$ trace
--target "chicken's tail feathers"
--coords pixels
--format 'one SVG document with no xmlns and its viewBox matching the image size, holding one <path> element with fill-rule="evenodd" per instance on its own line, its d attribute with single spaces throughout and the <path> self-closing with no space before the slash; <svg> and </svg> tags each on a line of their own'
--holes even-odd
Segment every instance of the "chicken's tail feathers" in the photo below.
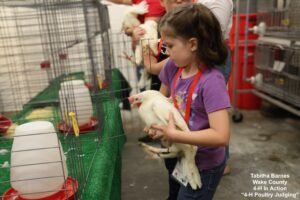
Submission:
<svg viewBox="0 0 300 200">
<path fill-rule="evenodd" d="M 200 173 L 198 168 L 195 162 L 196 149 L 195 147 L 191 145 L 191 149 L 189 151 L 185 151 L 185 155 L 183 156 L 181 160 L 183 165 L 183 170 L 186 177 L 193 190 L 195 190 L 202 187 L 202 185 Z"/>
</svg>

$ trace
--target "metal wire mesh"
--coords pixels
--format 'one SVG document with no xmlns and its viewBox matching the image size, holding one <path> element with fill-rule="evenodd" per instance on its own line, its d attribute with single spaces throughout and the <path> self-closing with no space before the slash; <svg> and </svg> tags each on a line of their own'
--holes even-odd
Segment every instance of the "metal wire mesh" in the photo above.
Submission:
<svg viewBox="0 0 300 200">
<path fill-rule="evenodd" d="M 120 199 L 120 172 L 121 162 L 120 158 L 122 146 L 125 141 L 119 108 L 122 108 L 122 118 L 125 131 L 129 134 L 134 131 L 141 132 L 143 126 L 135 110 L 131 110 L 127 98 L 131 92 L 136 93 L 141 89 L 138 85 L 138 68 L 131 58 L 134 57 L 130 38 L 121 33 L 113 33 L 110 29 L 107 8 L 97 1 L 87 0 L 47 0 L 15 1 L 1 0 L 0 5 L 0 75 L 1 113 L 9 115 L 12 121 L 5 121 L 13 124 L 10 126 L 5 126 L 0 138 L 1 151 L 5 151 L 0 157 L 0 195 L 13 198 L 21 194 L 14 193 L 4 194 L 11 185 L 10 172 L 15 166 L 10 166 L 13 142 L 15 138 L 15 128 L 20 125 L 41 120 L 50 122 L 54 125 L 57 136 L 62 145 L 57 147 L 58 151 L 62 148 L 64 153 L 59 162 L 62 167 L 65 156 L 68 169 L 68 176 L 74 179 L 69 188 L 66 183 L 55 192 L 62 191 L 68 198 L 69 192 L 76 189 L 74 199 Z M 76 113 L 76 119 L 79 124 L 82 117 L 88 119 L 91 130 L 82 128 L 80 137 L 76 139 L 72 133 L 76 130 L 72 125 L 72 120 L 68 115 L 72 112 Z M 76 85 L 80 80 L 91 90 L 88 94 L 85 87 Z M 46 172 L 44 177 L 34 178 L 32 179 L 50 178 Z M 84 96 L 91 99 L 91 103 L 83 99 Z M 92 114 L 87 112 L 92 105 Z M 39 150 L 48 150 L 47 146 Z M 147 38 L 145 42 L 150 42 Z"/>
<path fill-rule="evenodd" d="M 0 196 L 11 186 L 10 172 L 14 166 L 6 165 L 11 162 L 10 158 L 13 153 L 12 147 L 15 140 L 14 134 L 16 126 L 27 123 L 41 120 L 50 122 L 54 125 L 57 136 L 62 145 L 56 148 L 62 148 L 64 153 L 60 160 L 61 166 L 65 156 L 68 169 L 68 175 L 77 181 L 71 183 L 71 188 L 78 190 L 73 199 L 110 199 L 114 197 L 104 194 L 111 192 L 114 196 L 118 195 L 118 188 L 105 191 L 104 187 L 112 187 L 105 178 L 96 175 L 101 167 L 101 173 L 119 173 L 121 148 L 124 141 L 124 137 L 121 120 L 119 113 L 119 102 L 126 100 L 131 89 L 130 84 L 136 84 L 135 69 L 129 61 L 121 57 L 118 51 L 130 53 L 130 40 L 119 34 L 112 34 L 110 30 L 107 8 L 97 1 L 87 0 L 46 0 L 16 1 L 0 0 L 0 90 L 3 113 L 9 115 L 13 123 L 5 134 L 1 132 L 0 142 L 1 150 L 5 151 L 0 157 Z M 67 115 L 71 112 L 77 113 L 75 117 L 83 135 L 76 139 L 73 134 L 76 128 L 72 126 L 73 120 Z M 68 199 L 68 188 L 62 186 L 59 190 L 63 191 Z M 49 178 L 49 174 L 45 173 L 45 177 L 33 178 L 38 179 Z M 80 123 L 81 117 L 89 121 Z M 16 196 L 21 194 L 11 193 L 8 196 Z M 80 80 L 81 84 L 77 85 L 73 82 Z M 49 147 L 39 148 L 46 151 Z M 89 86 L 90 92 L 83 84 Z M 104 162 L 110 159 L 109 164 Z M 8 114 L 13 111 L 13 115 Z M 87 125 L 89 129 L 84 129 Z"/>
<path fill-rule="evenodd" d="M 284 38 L 299 38 L 300 34 L 299 18 L 300 14 L 300 2 L 297 0 L 257 0 L 258 16 L 258 23 L 265 22 L 267 26 L 267 30 L 266 35 L 272 36 L 276 36 Z"/>
<path fill-rule="evenodd" d="M 291 104 L 295 106 L 300 107 L 300 46 L 286 47 L 272 44 L 258 43 L 256 50 L 256 59 L 255 63 L 256 69 L 256 74 L 261 73 L 263 77 L 262 83 L 256 86 L 258 89 L 278 98 L 283 101 Z"/>
</svg>

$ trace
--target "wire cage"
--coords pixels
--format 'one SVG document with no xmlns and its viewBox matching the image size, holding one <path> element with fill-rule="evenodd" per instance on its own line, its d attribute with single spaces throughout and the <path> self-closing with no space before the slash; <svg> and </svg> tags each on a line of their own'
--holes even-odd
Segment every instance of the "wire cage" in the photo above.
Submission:
<svg viewBox="0 0 300 200">
<path fill-rule="evenodd" d="M 256 88 L 266 93 L 292 105 L 299 108 L 300 106 L 300 47 L 298 46 L 286 47 L 278 45 L 271 44 L 259 42 L 257 46 L 255 55 L 256 55 L 255 65 L 256 69 L 256 74 L 262 74 L 262 81 L 255 85 Z"/>
<path fill-rule="evenodd" d="M 121 152 L 125 139 L 120 112 L 120 104 L 126 107 L 126 101 L 130 91 L 136 87 L 135 68 L 130 66 L 130 62 L 122 57 L 123 53 L 131 54 L 130 41 L 127 37 L 120 34 L 113 34 L 110 29 L 109 18 L 107 7 L 95 0 L 34 0 L 30 1 L 13 0 L 0 0 L 0 95 L 3 120 L 0 124 L 2 128 L 0 134 L 0 195 L 2 199 L 29 199 L 33 198 L 52 199 L 120 199 L 120 188 Z M 48 183 L 55 178 L 59 180 L 59 184 L 51 188 L 46 185 L 44 189 L 39 190 L 33 187 L 28 187 L 21 191 L 15 185 L 19 183 L 24 186 L 33 184 L 43 180 Z M 23 153 L 32 153 L 27 160 L 19 163 L 14 161 L 15 156 Z M 29 171 L 32 176 L 22 176 L 16 179 L 13 172 L 18 169 L 24 175 L 22 167 Z M 44 153 L 52 149 L 57 158 L 52 160 Z M 52 174 L 47 170 L 52 164 L 56 164 L 57 174 Z M 52 146 L 42 145 L 50 135 L 54 142 Z M 39 170 L 42 175 L 37 176 Z"/>
<path fill-rule="evenodd" d="M 299 20 L 300 14 L 300 2 L 297 0 L 257 0 L 258 19 L 258 23 L 265 22 L 267 29 L 265 35 L 269 36 L 273 36 L 285 38 L 299 38 L 300 30 L 300 25 Z"/>
</svg>

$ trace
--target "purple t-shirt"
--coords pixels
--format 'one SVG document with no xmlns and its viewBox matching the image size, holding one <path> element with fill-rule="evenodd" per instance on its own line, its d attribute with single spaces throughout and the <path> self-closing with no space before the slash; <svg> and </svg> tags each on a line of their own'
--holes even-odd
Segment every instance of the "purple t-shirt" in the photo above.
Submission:
<svg viewBox="0 0 300 200">
<path fill-rule="evenodd" d="M 221 109 L 225 109 L 230 107 L 230 101 L 226 86 L 225 80 L 223 75 L 216 69 L 206 69 L 203 73 L 195 88 L 192 99 L 191 112 L 189 120 L 189 127 L 191 131 L 201 130 L 209 128 L 208 113 L 210 113 Z M 219 165 L 224 161 L 225 157 L 225 147 L 218 147 L 216 148 L 199 146 L 196 156 L 196 164 L 200 170 L 213 168 Z M 185 116 L 185 112 L 186 102 L 188 94 L 188 90 L 194 78 L 194 76 L 191 77 L 182 79 L 183 78 L 178 79 L 175 93 L 175 97 L 177 101 L 179 109 L 182 115 Z M 161 71 L 159 77 L 162 83 L 166 85 L 169 89 L 170 96 L 173 90 L 173 84 L 176 72 L 177 72 L 178 68 L 170 58 Z"/>
</svg>

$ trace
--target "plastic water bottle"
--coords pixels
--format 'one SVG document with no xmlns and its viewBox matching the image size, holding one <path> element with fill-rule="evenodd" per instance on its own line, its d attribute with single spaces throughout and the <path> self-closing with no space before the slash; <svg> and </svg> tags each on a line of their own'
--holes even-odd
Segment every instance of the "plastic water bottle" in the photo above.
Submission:
<svg viewBox="0 0 300 200">
<path fill-rule="evenodd" d="M 62 147 L 55 130 L 53 124 L 47 121 L 35 121 L 17 126 L 11 152 L 11 167 L 10 176 L 11 186 L 19 193 L 21 197 L 31 199 L 43 198 L 51 195 L 59 191 L 63 186 L 64 182 L 68 175 L 65 158 Z"/>
<path fill-rule="evenodd" d="M 92 102 L 90 94 L 88 88 L 83 84 L 85 83 L 81 80 L 74 80 L 70 81 L 66 81 L 62 83 L 61 84 L 61 88 L 59 92 L 60 108 L 61 109 L 62 119 L 66 122 L 68 126 L 71 126 L 71 121 L 69 117 L 67 117 L 69 112 L 74 112 L 76 115 L 77 121 L 79 126 L 89 123 L 90 120 L 93 114 Z"/>
</svg>

